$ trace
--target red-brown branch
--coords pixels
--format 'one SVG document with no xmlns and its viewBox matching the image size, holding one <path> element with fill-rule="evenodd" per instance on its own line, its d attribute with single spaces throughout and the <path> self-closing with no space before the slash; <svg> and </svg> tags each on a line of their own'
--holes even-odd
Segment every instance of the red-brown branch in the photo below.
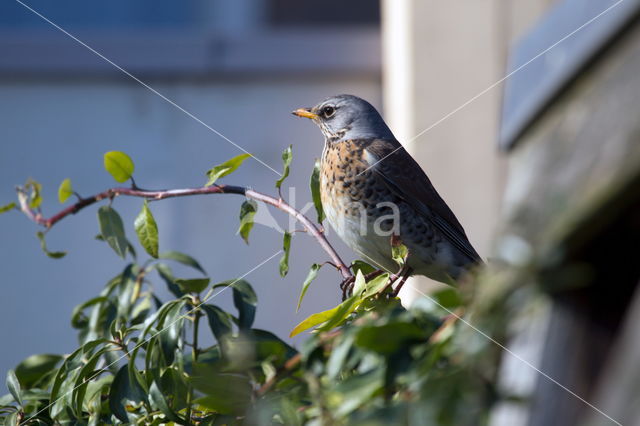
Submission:
<svg viewBox="0 0 640 426">
<path fill-rule="evenodd" d="M 34 222 L 47 228 L 51 228 L 58 222 L 68 216 L 74 214 L 88 206 L 105 199 L 110 199 L 120 196 L 126 196 L 139 197 L 154 200 L 186 196 L 214 194 L 231 194 L 242 195 L 248 198 L 263 202 L 276 208 L 290 215 L 303 225 L 308 233 L 315 238 L 337 267 L 344 278 L 352 277 L 351 271 L 344 263 L 326 238 L 323 231 L 309 219 L 282 199 L 273 197 L 242 186 L 226 185 L 214 185 L 207 187 L 165 190 L 145 190 L 137 188 L 131 188 L 121 187 L 111 188 L 90 197 L 82 198 L 74 204 L 47 218 L 30 207 L 26 195 L 18 188 L 19 202 L 21 211 Z"/>
</svg>

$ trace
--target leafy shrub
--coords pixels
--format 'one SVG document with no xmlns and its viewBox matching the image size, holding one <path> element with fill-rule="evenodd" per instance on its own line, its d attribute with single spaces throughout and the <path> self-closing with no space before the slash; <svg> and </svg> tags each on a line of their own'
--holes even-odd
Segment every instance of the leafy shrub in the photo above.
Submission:
<svg viewBox="0 0 640 426">
<path fill-rule="evenodd" d="M 292 335 L 312 328 L 316 329 L 298 351 L 269 331 L 253 328 L 258 299 L 250 284 L 243 278 L 212 284 L 202 266 L 188 254 L 158 251 L 158 227 L 145 199 L 134 224 L 139 243 L 149 257 L 141 262 L 124 231 L 123 221 L 110 202 L 98 210 L 100 236 L 126 263 L 122 271 L 109 281 L 100 294 L 73 309 L 70 325 L 78 332 L 80 347 L 69 355 L 40 354 L 29 357 L 7 374 L 8 394 L 0 398 L 0 413 L 6 424 L 191 424 L 196 425 L 275 424 L 295 425 L 308 424 L 433 424 L 458 425 L 486 423 L 488 410 L 496 400 L 492 369 L 481 370 L 474 358 L 481 349 L 460 332 L 457 319 L 464 302 L 453 287 L 419 300 L 409 309 L 403 308 L 388 286 L 389 273 L 372 274 L 374 268 L 359 260 L 346 269 L 330 246 L 328 252 L 345 278 L 353 277 L 353 294 L 333 309 L 314 314 L 293 328 Z M 144 191 L 132 182 L 131 188 L 113 188 L 90 198 L 78 197 L 77 204 L 46 220 L 39 210 L 42 200 L 39 183 L 30 180 L 18 193 L 18 202 L 4 206 L 3 211 L 18 209 L 48 230 L 63 218 L 93 203 L 123 195 L 157 199 L 194 194 L 236 193 L 247 197 L 241 208 L 240 235 L 247 241 L 259 199 L 292 214 L 298 213 L 282 200 L 239 187 L 216 184 L 217 180 L 235 171 L 248 156 L 244 154 L 211 169 L 206 187 L 175 191 Z M 105 168 L 121 183 L 133 178 L 134 164 L 125 153 L 113 152 L 105 154 Z M 213 295 L 231 290 L 235 309 L 230 313 L 209 302 Z M 196 278 L 177 278 L 170 267 L 174 261 L 192 268 Z M 288 272 L 290 234 L 285 233 L 280 271 L 283 276 Z M 319 242 L 325 242 L 321 228 L 305 217 L 298 218 Z M 317 165 L 310 181 L 319 221 L 323 216 L 317 189 Z M 70 179 L 64 180 L 57 195 L 62 203 L 74 195 Z M 162 281 L 174 297 L 163 301 L 154 291 L 154 281 Z M 208 328 L 216 343 L 202 348 L 198 338 L 201 328 Z M 289 172 L 292 151 L 289 147 L 283 155 L 285 172 L 276 185 L 278 190 Z M 303 285 L 300 302 L 321 266 L 315 263 Z M 65 253 L 48 251 L 42 231 L 38 233 L 43 249 L 49 256 L 60 258 Z"/>
</svg>

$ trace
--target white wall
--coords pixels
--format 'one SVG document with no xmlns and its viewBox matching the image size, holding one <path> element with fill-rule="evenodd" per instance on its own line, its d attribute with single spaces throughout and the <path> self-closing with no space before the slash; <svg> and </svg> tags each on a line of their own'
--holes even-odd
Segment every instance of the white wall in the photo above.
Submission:
<svg viewBox="0 0 640 426">
<path fill-rule="evenodd" d="M 506 74 L 506 57 L 510 44 L 545 11 L 552 0 L 523 1 L 500 0 L 444 2 L 433 0 L 383 0 L 382 42 L 383 46 L 383 93 L 388 122 L 406 148 L 422 166 L 439 192 L 457 216 L 480 255 L 489 262 L 494 234 L 499 226 L 500 208 L 506 172 L 505 157 L 497 151 L 497 138 L 503 86 L 500 82 Z M 536 323 L 520 320 L 511 325 L 511 333 L 518 338 L 506 343 L 515 353 L 535 364 L 539 361 L 539 343 L 546 325 L 543 314 Z M 512 393 L 525 395 L 532 390 L 539 375 L 515 357 L 504 355 L 499 384 Z M 521 404 L 504 404 L 493 412 L 492 425 L 526 425 L 526 411 Z M 438 285 L 425 277 L 416 277 L 409 280 L 401 293 L 404 303 L 409 304 L 422 293 Z"/>
</svg>

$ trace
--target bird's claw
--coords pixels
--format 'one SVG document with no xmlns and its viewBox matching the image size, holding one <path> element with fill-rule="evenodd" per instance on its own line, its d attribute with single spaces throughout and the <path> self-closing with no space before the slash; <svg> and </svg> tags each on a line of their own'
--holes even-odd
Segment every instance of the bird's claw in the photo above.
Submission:
<svg viewBox="0 0 640 426">
<path fill-rule="evenodd" d="M 349 294 L 353 291 L 353 287 L 355 283 L 355 276 L 350 276 L 352 277 L 345 278 L 340 285 L 340 288 L 342 292 L 342 301 L 346 300 L 347 299 Z"/>
<path fill-rule="evenodd" d="M 355 284 L 355 276 L 344 279 L 340 285 L 340 289 L 342 290 L 342 301 L 346 300 L 352 294 Z M 365 281 L 369 282 L 368 281 L 386 272 L 380 269 L 364 275 Z M 397 279 L 397 277 L 393 280 Z"/>
<path fill-rule="evenodd" d="M 401 289 L 411 274 L 412 274 L 413 270 L 412 268 L 405 265 L 402 269 L 398 276 L 400 279 L 397 285 L 393 289 L 390 294 L 390 297 L 393 298 L 397 297 Z"/>
</svg>

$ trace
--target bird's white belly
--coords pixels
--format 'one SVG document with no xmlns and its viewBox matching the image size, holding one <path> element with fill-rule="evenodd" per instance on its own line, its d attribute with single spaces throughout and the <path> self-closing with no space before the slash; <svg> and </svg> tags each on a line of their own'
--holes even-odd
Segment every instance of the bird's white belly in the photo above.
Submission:
<svg viewBox="0 0 640 426">
<path fill-rule="evenodd" d="M 382 235 L 374 229 L 374 225 L 372 221 L 368 221 L 366 215 L 358 217 L 350 215 L 344 214 L 345 205 L 338 201 L 335 209 L 329 205 L 325 208 L 325 212 L 328 222 L 341 239 L 351 248 L 358 253 L 363 256 L 365 261 L 369 261 L 374 267 L 381 268 L 396 273 L 399 267 L 395 261 L 391 257 L 391 235 Z"/>
<path fill-rule="evenodd" d="M 328 222 L 342 240 L 351 248 L 362 256 L 364 260 L 373 266 L 394 273 L 398 272 L 400 267 L 393 259 L 391 253 L 391 236 L 380 232 L 379 226 L 374 230 L 374 220 L 366 220 L 366 215 L 362 223 L 359 217 L 345 214 L 345 208 L 349 207 L 349 202 L 345 201 L 334 200 L 334 203 L 327 203 L 325 209 Z M 454 267 L 451 251 L 447 247 L 442 245 L 441 237 L 436 237 L 434 244 L 440 246 L 437 251 L 432 247 L 413 244 L 410 240 L 403 241 L 409 249 L 408 265 L 413 269 L 414 273 L 426 276 L 441 282 L 450 282 L 452 276 L 458 276 L 460 272 L 458 267 Z"/>
</svg>

